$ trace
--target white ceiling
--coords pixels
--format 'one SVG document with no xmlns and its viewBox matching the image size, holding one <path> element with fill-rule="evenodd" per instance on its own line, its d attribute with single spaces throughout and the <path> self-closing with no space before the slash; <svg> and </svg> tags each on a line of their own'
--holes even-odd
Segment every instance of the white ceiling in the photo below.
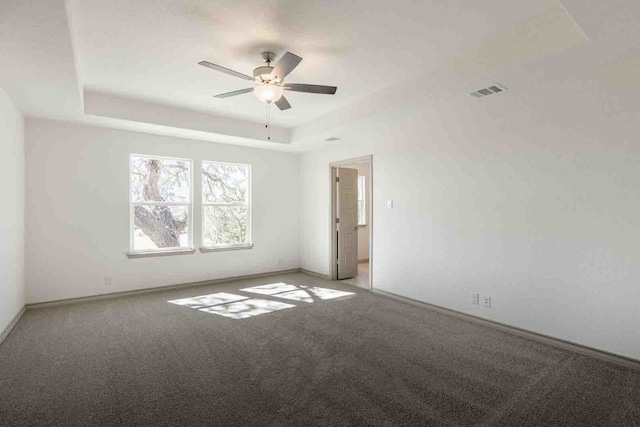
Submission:
<svg viewBox="0 0 640 427">
<path fill-rule="evenodd" d="M 398 108 L 427 98 L 435 103 L 463 97 L 468 92 L 496 81 L 510 88 L 509 96 L 519 96 L 574 75 L 618 90 L 640 88 L 640 53 L 637 49 L 639 5 L 633 0 L 586 1 L 580 0 L 482 0 L 400 0 L 304 1 L 182 0 L 0 0 L 0 84 L 25 114 L 192 138 L 281 149 L 308 150 L 298 141 L 320 140 L 348 122 L 386 108 Z M 260 51 L 294 52 L 305 59 L 286 81 L 339 86 L 335 97 L 288 92 L 293 109 L 282 112 L 274 108 L 271 115 L 276 137 L 271 145 L 260 137 L 266 109 L 251 93 L 228 99 L 215 99 L 215 94 L 248 87 L 245 81 L 196 65 L 203 59 L 249 74 L 261 63 Z"/>
<path fill-rule="evenodd" d="M 245 81 L 198 66 L 197 61 L 206 60 L 251 75 L 253 69 L 263 63 L 259 53 L 266 50 L 276 52 L 278 57 L 288 50 L 303 57 L 303 61 L 287 80 L 291 82 L 334 85 L 339 87 L 335 97 L 287 92 L 292 109 L 284 112 L 274 111 L 271 122 L 286 127 L 294 127 L 408 77 L 426 74 L 443 59 L 500 28 L 526 18 L 555 1 L 518 2 L 499 0 L 482 1 L 482 8 L 468 6 L 478 3 L 470 0 L 377 2 L 366 0 L 326 0 L 313 2 L 296 0 L 259 1 L 235 0 L 203 1 L 199 0 L 72 0 L 70 6 L 78 57 L 86 88 L 252 120 L 263 120 L 266 106 L 250 94 L 228 99 L 215 99 L 213 95 L 252 86 Z"/>
</svg>

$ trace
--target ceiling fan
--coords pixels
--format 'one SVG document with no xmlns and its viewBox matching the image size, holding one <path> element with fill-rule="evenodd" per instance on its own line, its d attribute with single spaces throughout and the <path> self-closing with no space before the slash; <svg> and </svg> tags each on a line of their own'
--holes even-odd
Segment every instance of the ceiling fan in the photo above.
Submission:
<svg viewBox="0 0 640 427">
<path fill-rule="evenodd" d="M 257 98 L 269 104 L 274 103 L 281 110 L 286 110 L 292 107 L 283 95 L 285 90 L 309 93 L 332 95 L 336 93 L 338 87 L 332 86 L 328 86 L 292 83 L 284 83 L 284 79 L 293 71 L 302 60 L 302 58 L 289 52 L 285 53 L 280 59 L 275 66 L 270 65 L 276 56 L 274 52 L 263 52 L 261 57 L 265 60 L 266 64 L 255 68 L 253 72 L 253 77 L 206 61 L 202 61 L 197 64 L 243 79 L 254 82 L 257 86 L 216 95 L 216 98 L 227 98 L 253 91 Z"/>
</svg>

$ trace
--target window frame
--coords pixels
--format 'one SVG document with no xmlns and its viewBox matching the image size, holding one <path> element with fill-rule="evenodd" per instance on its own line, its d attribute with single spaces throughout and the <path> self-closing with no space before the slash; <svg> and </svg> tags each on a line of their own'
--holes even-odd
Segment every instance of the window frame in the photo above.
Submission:
<svg viewBox="0 0 640 427">
<path fill-rule="evenodd" d="M 193 240 L 194 233 L 193 226 L 194 183 L 193 166 L 193 160 L 187 158 L 164 156 L 130 153 L 128 166 L 129 180 L 129 250 L 126 254 L 131 258 L 159 255 L 186 254 L 195 252 Z M 189 163 L 189 202 L 144 201 L 133 201 L 133 192 L 132 157 L 139 157 L 147 159 L 160 160 L 171 160 Z M 187 226 L 188 230 L 186 247 L 181 246 L 168 248 L 144 249 L 134 249 L 135 215 L 134 210 L 136 205 L 145 206 L 187 206 Z"/>
<path fill-rule="evenodd" d="M 252 229 L 252 165 L 247 163 L 242 163 L 228 162 L 209 160 L 203 160 L 200 162 L 201 206 L 201 228 L 200 233 L 201 245 L 200 252 L 215 252 L 229 250 L 249 249 L 253 248 Z M 205 188 L 204 183 L 205 181 L 203 171 L 205 164 L 214 164 L 236 166 L 242 166 L 248 168 L 247 191 L 247 199 L 246 203 L 241 203 L 237 202 L 229 203 L 207 202 L 204 194 Z M 245 242 L 240 244 L 216 245 L 205 245 L 205 208 L 208 206 L 225 206 L 229 207 L 238 206 L 246 207 L 247 211 L 247 226 L 246 233 L 247 237 Z"/>
</svg>

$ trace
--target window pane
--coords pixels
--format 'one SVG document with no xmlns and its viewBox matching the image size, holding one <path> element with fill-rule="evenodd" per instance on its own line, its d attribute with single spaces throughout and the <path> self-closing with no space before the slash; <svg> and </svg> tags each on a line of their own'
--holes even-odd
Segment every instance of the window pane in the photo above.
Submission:
<svg viewBox="0 0 640 427">
<path fill-rule="evenodd" d="M 190 202 L 190 162 L 183 160 L 161 159 L 155 159 L 135 156 L 131 156 L 131 181 L 132 201 L 136 202 L 151 201 L 182 202 Z"/>
<path fill-rule="evenodd" d="M 203 201 L 206 203 L 248 203 L 249 166 L 245 165 L 238 165 L 224 164 L 209 162 L 203 162 L 202 172 L 203 174 Z"/>
<path fill-rule="evenodd" d="M 358 200 L 364 200 L 365 198 L 365 177 L 363 176 L 358 176 Z"/>
<path fill-rule="evenodd" d="M 247 208 L 242 206 L 204 206 L 203 237 L 203 244 L 208 247 L 226 245 L 242 244 L 247 243 Z"/>
<path fill-rule="evenodd" d="M 185 247 L 189 247 L 188 228 L 188 206 L 161 206 L 145 205 L 143 206 L 134 206 L 134 223 L 133 250 L 147 250 L 167 248 Z"/>
<path fill-rule="evenodd" d="M 358 176 L 358 225 L 366 225 L 365 210 L 365 176 Z"/>
</svg>

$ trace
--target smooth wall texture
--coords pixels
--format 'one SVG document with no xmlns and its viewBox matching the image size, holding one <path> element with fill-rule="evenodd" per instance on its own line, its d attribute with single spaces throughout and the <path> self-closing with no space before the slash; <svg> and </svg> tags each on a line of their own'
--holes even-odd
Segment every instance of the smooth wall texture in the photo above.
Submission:
<svg viewBox="0 0 640 427">
<path fill-rule="evenodd" d="M 305 154 L 302 160 L 302 216 L 303 268 L 323 274 L 330 274 L 329 163 L 373 154 L 373 287 L 389 292 L 640 360 L 640 312 L 637 301 L 640 294 L 640 189 L 640 145 L 637 140 L 637 111 L 599 102 L 598 94 L 578 88 L 562 101 L 551 104 L 542 101 L 554 87 L 524 100 L 515 93 L 480 101 L 461 96 L 446 102 L 430 103 L 427 97 L 413 106 L 376 114 L 335 131 L 343 140 Z M 471 304 L 471 292 L 493 297 L 491 309 Z M 394 200 L 394 208 L 387 208 L 387 200 Z"/>
<path fill-rule="evenodd" d="M 279 152 L 187 140 L 30 118 L 26 120 L 27 196 L 26 270 L 27 302 L 33 303 L 191 282 L 296 268 L 300 268 L 299 247 L 300 189 L 299 184 L 299 155 Z M 252 164 L 252 233 L 254 249 L 137 259 L 128 259 L 125 254 L 129 249 L 129 153 L 194 159 L 194 195 L 199 194 L 198 166 L 200 161 L 207 160 Z M 201 209 L 197 195 L 194 199 L 194 244 L 199 245 Z M 105 286 L 105 277 L 111 277 L 112 286 Z"/>
<path fill-rule="evenodd" d="M 24 149 L 23 118 L 6 93 L 0 88 L 0 193 L 2 197 L 2 204 L 0 210 L 0 333 L 2 333 L 25 305 L 24 292 L 24 170 L 25 164 Z"/>
</svg>

